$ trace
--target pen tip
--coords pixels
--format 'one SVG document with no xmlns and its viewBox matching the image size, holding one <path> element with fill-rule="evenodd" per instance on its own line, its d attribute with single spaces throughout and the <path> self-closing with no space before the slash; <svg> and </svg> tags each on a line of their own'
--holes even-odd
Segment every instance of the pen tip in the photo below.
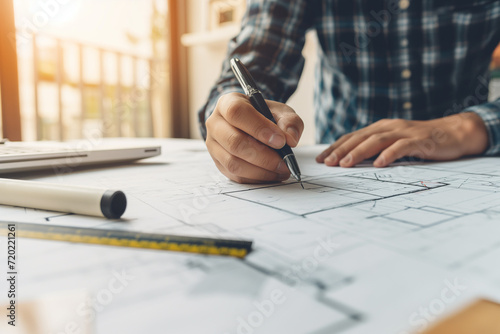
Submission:
<svg viewBox="0 0 500 334">
<path fill-rule="evenodd" d="M 303 190 L 304 189 L 305 189 L 301 180 L 300 184 Z"/>
</svg>

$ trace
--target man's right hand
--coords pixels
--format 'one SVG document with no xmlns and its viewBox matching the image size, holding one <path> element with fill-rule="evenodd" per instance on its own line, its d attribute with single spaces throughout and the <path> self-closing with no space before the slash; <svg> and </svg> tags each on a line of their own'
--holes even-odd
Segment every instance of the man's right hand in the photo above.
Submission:
<svg viewBox="0 0 500 334">
<path fill-rule="evenodd" d="M 219 170 L 230 179 L 239 183 L 259 183 L 284 181 L 290 177 L 290 173 L 285 163 L 274 149 L 282 148 L 286 143 L 291 147 L 296 147 L 304 128 L 303 122 L 293 109 L 284 104 L 272 101 L 266 101 L 276 121 L 277 125 L 267 119 L 256 110 L 245 95 L 238 93 L 229 93 L 220 97 L 213 113 L 206 121 L 207 135 L 206 143 L 208 150 Z"/>
</svg>

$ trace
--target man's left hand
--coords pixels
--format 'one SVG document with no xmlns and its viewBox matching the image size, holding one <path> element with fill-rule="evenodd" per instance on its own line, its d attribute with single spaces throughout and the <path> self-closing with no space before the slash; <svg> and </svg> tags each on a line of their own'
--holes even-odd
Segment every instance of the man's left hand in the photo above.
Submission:
<svg viewBox="0 0 500 334">
<path fill-rule="evenodd" d="M 467 112 L 427 121 L 414 121 L 398 119 L 383 119 L 364 128 L 341 137 L 333 144 L 316 158 L 317 162 L 332 166 L 351 167 L 380 153 L 378 157 L 372 164 L 376 167 L 383 167 L 387 166 L 396 160 L 405 157 L 416 157 L 420 159 L 439 160 L 452 160 L 468 155 L 475 155 L 483 153 L 488 145 L 488 136 L 486 127 L 481 119 L 476 113 Z"/>
</svg>

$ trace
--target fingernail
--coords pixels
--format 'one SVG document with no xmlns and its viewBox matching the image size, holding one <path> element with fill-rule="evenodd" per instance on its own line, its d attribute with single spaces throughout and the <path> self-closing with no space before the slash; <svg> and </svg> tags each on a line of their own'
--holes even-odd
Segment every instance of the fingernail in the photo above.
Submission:
<svg viewBox="0 0 500 334">
<path fill-rule="evenodd" d="M 287 128 L 286 132 L 291 135 L 294 139 L 297 144 L 299 140 L 299 134 L 297 130 L 293 127 L 288 127 L 290 128 Z"/>
<path fill-rule="evenodd" d="M 343 158 L 340 162 L 340 164 L 350 164 L 352 160 L 352 158 L 351 154 L 349 154 Z"/>
<path fill-rule="evenodd" d="M 269 145 L 275 148 L 282 148 L 285 144 L 286 142 L 284 137 L 280 135 L 274 134 L 270 137 L 270 138 L 268 142 Z"/>
<path fill-rule="evenodd" d="M 336 164 L 336 163 L 338 159 L 337 155 L 334 153 L 333 153 L 328 157 L 326 158 L 324 162 L 327 164 Z"/>
<path fill-rule="evenodd" d="M 289 172 L 289 170 L 285 162 L 283 161 L 281 161 L 278 166 L 277 171 L 280 174 L 288 174 Z"/>
<path fill-rule="evenodd" d="M 374 162 L 374 166 L 378 166 L 381 167 L 386 165 L 386 161 L 384 157 L 383 156 L 379 156 Z"/>
<path fill-rule="evenodd" d="M 284 181 L 289 179 L 290 177 L 290 173 L 286 174 L 279 174 L 279 177 L 278 175 L 279 180 Z"/>
</svg>

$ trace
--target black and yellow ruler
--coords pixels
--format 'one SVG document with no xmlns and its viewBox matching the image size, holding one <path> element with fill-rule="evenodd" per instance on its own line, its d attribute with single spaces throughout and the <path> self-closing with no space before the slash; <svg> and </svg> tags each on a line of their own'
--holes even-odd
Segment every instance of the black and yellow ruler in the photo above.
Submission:
<svg viewBox="0 0 500 334">
<path fill-rule="evenodd" d="M 213 255 L 228 256 L 243 258 L 252 250 L 252 241 L 219 239 L 213 238 L 146 233 L 118 230 L 70 227 L 64 226 L 40 224 L 0 221 L 0 235 L 6 235 L 15 230 L 15 237 L 40 239 L 81 243 L 128 247 L 142 248 L 184 252 Z M 15 226 L 13 230 L 12 225 Z"/>
</svg>

